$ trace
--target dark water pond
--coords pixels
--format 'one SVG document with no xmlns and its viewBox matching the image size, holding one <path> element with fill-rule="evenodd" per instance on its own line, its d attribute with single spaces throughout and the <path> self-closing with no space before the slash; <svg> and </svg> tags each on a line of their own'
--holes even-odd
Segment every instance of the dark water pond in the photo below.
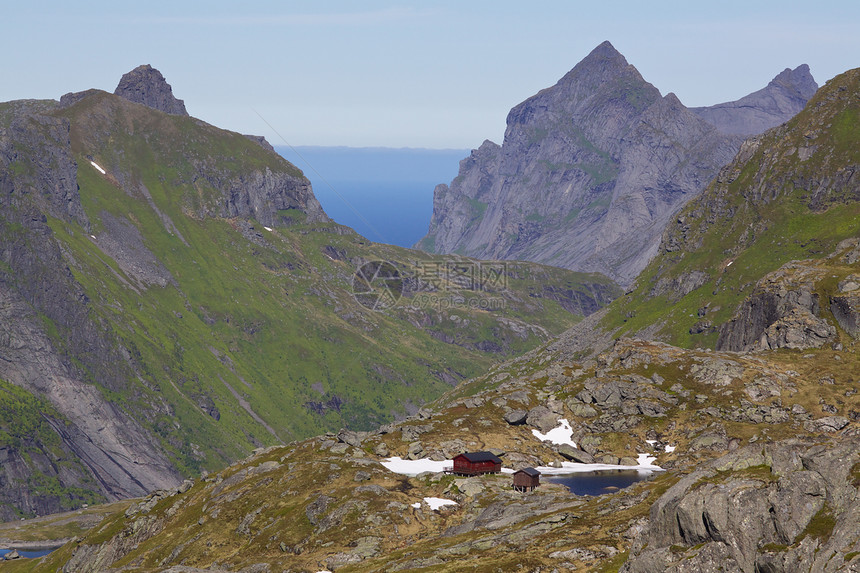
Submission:
<svg viewBox="0 0 860 573">
<path fill-rule="evenodd" d="M 627 487 L 637 482 L 648 479 L 653 476 L 653 472 L 648 472 L 632 470 L 600 470 L 600 471 L 548 476 L 544 479 L 548 482 L 564 484 L 575 495 L 593 496 L 611 493 Z"/>
<path fill-rule="evenodd" d="M 28 551 L 30 550 L 17 550 L 18 554 L 25 558 L 36 558 L 41 557 L 47 555 L 57 548 L 53 548 L 49 549 Z M 4 557 L 8 553 L 12 550 L 10 549 L 0 549 L 0 558 Z"/>
</svg>

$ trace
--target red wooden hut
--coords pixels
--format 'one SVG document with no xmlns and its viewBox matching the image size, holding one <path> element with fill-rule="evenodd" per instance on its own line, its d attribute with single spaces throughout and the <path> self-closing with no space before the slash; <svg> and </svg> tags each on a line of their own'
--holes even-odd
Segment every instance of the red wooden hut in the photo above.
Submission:
<svg viewBox="0 0 860 573">
<path fill-rule="evenodd" d="M 529 467 L 516 471 L 513 475 L 513 487 L 515 490 L 524 492 L 533 490 L 540 485 L 540 472 L 534 468 Z"/>
<path fill-rule="evenodd" d="M 471 452 L 460 454 L 453 458 L 453 467 L 448 470 L 452 473 L 460 475 L 479 475 L 489 473 L 499 473 L 501 470 L 501 459 L 489 452 L 484 451 L 480 452 Z"/>
</svg>

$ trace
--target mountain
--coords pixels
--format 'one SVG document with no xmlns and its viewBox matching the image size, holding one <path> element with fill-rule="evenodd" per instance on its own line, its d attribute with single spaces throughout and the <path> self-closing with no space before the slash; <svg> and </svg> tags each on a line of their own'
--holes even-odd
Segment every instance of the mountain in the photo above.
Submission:
<svg viewBox="0 0 860 573">
<path fill-rule="evenodd" d="M 723 169 L 702 195 L 689 203 L 665 230 L 659 253 L 626 296 L 621 299 L 601 324 L 608 332 L 647 335 L 687 347 L 700 346 L 732 350 L 792 346 L 785 338 L 786 328 L 807 341 L 817 338 L 822 345 L 836 334 L 825 328 L 813 336 L 819 317 L 845 316 L 846 308 L 837 308 L 851 291 L 840 292 L 837 277 L 843 277 L 844 263 L 834 256 L 842 242 L 857 237 L 858 196 L 857 107 L 858 73 L 852 70 L 830 81 L 810 100 L 805 109 L 788 122 L 744 143 L 737 157 Z M 840 327 L 850 332 L 852 328 L 843 320 Z"/>
<path fill-rule="evenodd" d="M 138 67 L 122 76 L 114 94 L 130 101 L 142 104 L 169 114 L 188 116 L 184 103 L 173 95 L 172 88 L 166 81 L 161 72 L 147 64 Z"/>
<path fill-rule="evenodd" d="M 689 108 L 692 112 L 715 126 L 723 133 L 745 136 L 755 135 L 786 122 L 803 109 L 806 103 L 817 91 L 818 87 L 811 74 L 807 65 L 803 64 L 792 70 L 787 68 L 773 79 L 767 86 L 738 100 L 706 107 Z"/>
<path fill-rule="evenodd" d="M 123 77 L 116 95 L 95 89 L 63 96 L 60 101 L 30 100 L 0 104 L 0 461 L 0 519 L 6 520 L 78 507 L 84 503 L 135 496 L 181 483 L 183 478 L 220 468 L 257 447 L 283 443 L 343 427 L 361 431 L 406 415 L 494 362 L 527 351 L 609 302 L 620 292 L 609 279 L 532 264 L 488 263 L 462 257 L 440 257 L 373 243 L 328 219 L 302 172 L 279 156 L 264 139 L 221 130 L 187 115 L 160 73 L 144 65 Z"/>
<path fill-rule="evenodd" d="M 434 192 L 434 210 L 428 233 L 415 247 L 437 253 L 459 253 L 485 258 L 530 260 L 576 270 L 602 272 L 627 287 L 656 253 L 662 231 L 680 207 L 697 194 L 736 153 L 743 138 L 722 132 L 687 108 L 671 93 L 663 97 L 609 42 L 602 43 L 552 87 L 546 89 L 513 108 L 508 116 L 504 142 L 501 147 L 487 140 L 460 164 L 460 174 L 448 185 L 438 185 Z M 754 101 L 782 96 L 783 92 L 774 88 Z M 799 70 L 795 82 L 807 77 Z M 808 92 L 809 81 L 803 83 L 803 93 Z"/>
<path fill-rule="evenodd" d="M 502 363 L 453 389 L 409 418 L 368 432 L 339 432 L 264 450 L 197 482 L 153 493 L 116 513 L 33 568 L 37 571 L 215 571 L 335 570 L 340 571 L 620 571 L 630 573 L 705 571 L 855 571 L 860 565 L 860 397 L 856 389 L 860 240 L 857 234 L 860 133 L 860 72 L 857 68 L 828 81 L 793 120 L 747 142 L 737 156 L 665 232 L 661 249 L 633 290 L 547 344 Z M 545 473 L 597 461 L 614 469 L 642 468 L 643 454 L 666 470 L 622 490 L 591 497 L 573 495 L 545 475 L 535 492 L 515 492 L 509 474 L 463 477 L 432 471 L 404 476 L 388 458 L 437 460 L 437 469 L 460 452 L 492 450 L 510 470 L 539 465 Z M 694 321 L 713 320 L 710 338 L 719 348 L 684 348 L 655 340 L 625 337 L 620 327 L 585 354 L 581 335 L 620 315 L 627 331 L 644 322 L 650 335 L 677 336 Z M 454 503 L 437 507 L 434 497 Z"/>
</svg>

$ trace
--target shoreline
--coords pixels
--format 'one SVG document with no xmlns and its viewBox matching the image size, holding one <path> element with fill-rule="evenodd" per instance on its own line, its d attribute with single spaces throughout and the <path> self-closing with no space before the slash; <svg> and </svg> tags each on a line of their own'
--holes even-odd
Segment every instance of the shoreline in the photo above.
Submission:
<svg viewBox="0 0 860 573">
<path fill-rule="evenodd" d="M 36 551 L 49 550 L 53 550 L 57 549 L 73 539 L 73 538 L 53 540 L 33 541 L 21 541 L 4 538 L 0 538 L 0 550 Z"/>
</svg>

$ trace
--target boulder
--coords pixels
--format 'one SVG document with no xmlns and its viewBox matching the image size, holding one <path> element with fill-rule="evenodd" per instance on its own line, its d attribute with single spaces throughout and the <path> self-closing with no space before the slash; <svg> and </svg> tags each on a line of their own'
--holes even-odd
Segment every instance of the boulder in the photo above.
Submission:
<svg viewBox="0 0 860 573">
<path fill-rule="evenodd" d="M 513 425 L 520 425 L 526 423 L 528 412 L 524 410 L 513 410 L 504 414 L 504 419 L 508 424 Z"/>
<path fill-rule="evenodd" d="M 584 451 L 567 444 L 563 444 L 558 447 L 558 453 L 568 460 L 578 463 L 589 464 L 594 462 L 593 456 Z"/>
<path fill-rule="evenodd" d="M 528 412 L 526 419 L 527 424 L 537 429 L 542 433 L 546 433 L 558 426 L 558 415 L 552 412 L 544 406 L 537 406 Z"/>
</svg>

